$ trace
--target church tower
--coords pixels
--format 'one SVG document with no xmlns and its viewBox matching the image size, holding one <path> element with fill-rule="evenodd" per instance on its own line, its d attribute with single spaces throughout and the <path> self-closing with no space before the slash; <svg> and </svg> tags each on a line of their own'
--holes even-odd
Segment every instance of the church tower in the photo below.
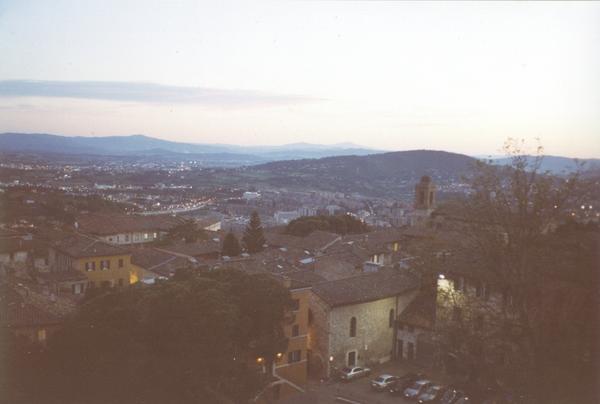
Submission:
<svg viewBox="0 0 600 404">
<path fill-rule="evenodd" d="M 430 211 L 434 208 L 436 200 L 436 188 L 429 176 L 423 176 L 420 181 L 415 187 L 415 196 L 414 209 L 421 210 Z"/>
</svg>

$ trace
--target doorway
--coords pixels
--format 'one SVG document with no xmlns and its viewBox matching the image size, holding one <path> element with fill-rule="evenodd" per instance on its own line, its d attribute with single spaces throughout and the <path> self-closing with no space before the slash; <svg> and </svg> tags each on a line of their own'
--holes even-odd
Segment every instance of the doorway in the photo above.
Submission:
<svg viewBox="0 0 600 404">
<path fill-rule="evenodd" d="M 352 351 L 348 353 L 348 357 L 347 364 L 350 368 L 351 367 L 356 365 L 356 351 Z"/>
</svg>

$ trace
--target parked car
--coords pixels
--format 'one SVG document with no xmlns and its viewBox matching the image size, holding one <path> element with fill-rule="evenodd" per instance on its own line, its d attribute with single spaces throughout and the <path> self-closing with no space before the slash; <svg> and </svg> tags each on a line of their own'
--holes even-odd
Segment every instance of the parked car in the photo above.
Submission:
<svg viewBox="0 0 600 404">
<path fill-rule="evenodd" d="M 389 388 L 389 392 L 394 395 L 404 394 L 404 390 L 411 386 L 415 381 L 424 379 L 428 378 L 424 374 L 418 373 L 414 373 L 410 372 L 398 378 L 394 384 Z"/>
<path fill-rule="evenodd" d="M 418 397 L 418 403 L 422 404 L 429 403 L 427 404 L 439 403 L 443 395 L 447 388 L 440 385 L 432 384 L 423 391 Z"/>
<path fill-rule="evenodd" d="M 465 396 L 465 392 L 453 386 L 450 386 L 444 393 L 441 398 L 440 400 L 440 404 L 454 404 L 460 399 Z"/>
<path fill-rule="evenodd" d="M 355 367 L 346 367 L 342 369 L 341 368 L 340 375 L 341 380 L 346 381 L 362 377 L 369 375 L 371 371 L 369 368 Z"/>
<path fill-rule="evenodd" d="M 379 376 L 371 381 L 371 388 L 378 391 L 383 391 L 388 389 L 392 386 L 397 382 L 399 378 L 395 376 L 388 374 L 384 374 Z"/>
<path fill-rule="evenodd" d="M 415 399 L 425 391 L 432 383 L 431 381 L 424 379 L 418 380 L 412 383 L 409 387 L 404 390 L 404 397 L 407 399 Z"/>
</svg>

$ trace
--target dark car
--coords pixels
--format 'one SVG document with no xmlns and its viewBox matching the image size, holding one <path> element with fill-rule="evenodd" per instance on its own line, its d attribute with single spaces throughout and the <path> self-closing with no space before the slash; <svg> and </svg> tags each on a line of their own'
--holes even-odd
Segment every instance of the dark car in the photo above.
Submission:
<svg viewBox="0 0 600 404">
<path fill-rule="evenodd" d="M 433 383 L 429 380 L 424 379 L 418 380 L 412 383 L 409 387 L 405 389 L 403 395 L 405 399 L 416 399 Z"/>
<path fill-rule="evenodd" d="M 383 391 L 389 388 L 394 385 L 397 381 L 399 377 L 388 374 L 383 374 L 371 381 L 371 388 L 378 391 Z"/>
<path fill-rule="evenodd" d="M 410 372 L 398 378 L 394 384 L 389 388 L 389 392 L 394 395 L 399 395 L 404 393 L 404 390 L 417 380 L 426 379 L 426 375 L 419 373 L 414 373 Z"/>
<path fill-rule="evenodd" d="M 435 385 L 433 384 L 426 388 L 418 397 L 418 403 L 421 404 L 430 403 L 428 404 L 438 403 L 442 397 L 444 392 L 447 388 L 443 386 L 439 385 Z"/>
<path fill-rule="evenodd" d="M 460 399 L 465 396 L 465 392 L 461 390 L 451 386 L 445 391 L 440 400 L 440 404 L 454 404 Z"/>
</svg>

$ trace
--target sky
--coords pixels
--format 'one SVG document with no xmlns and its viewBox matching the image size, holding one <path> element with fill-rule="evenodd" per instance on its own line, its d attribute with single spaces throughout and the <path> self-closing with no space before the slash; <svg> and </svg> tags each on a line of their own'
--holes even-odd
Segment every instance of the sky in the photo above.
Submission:
<svg viewBox="0 0 600 404">
<path fill-rule="evenodd" d="M 600 2 L 511 2 L 301 1 L 97 1 L 12 1 L 0 0 L 0 131 L 90 136 L 142 134 L 174 141 L 255 145 L 303 142 L 327 144 L 350 142 L 373 148 L 391 150 L 432 149 L 472 154 L 498 154 L 506 138 L 525 138 L 530 145 L 538 137 L 547 154 L 600 158 Z"/>
</svg>

